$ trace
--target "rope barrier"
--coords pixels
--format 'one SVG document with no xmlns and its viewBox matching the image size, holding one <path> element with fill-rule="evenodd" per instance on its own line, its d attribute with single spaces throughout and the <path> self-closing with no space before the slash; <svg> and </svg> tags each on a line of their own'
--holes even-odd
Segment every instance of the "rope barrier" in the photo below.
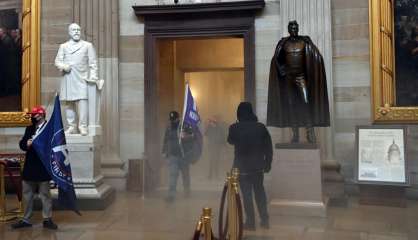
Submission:
<svg viewBox="0 0 418 240">
<path fill-rule="evenodd" d="M 192 240 L 199 240 L 203 236 L 205 240 L 218 240 L 214 235 L 212 230 L 211 223 L 212 216 L 212 212 L 211 208 L 203 208 L 203 212 L 196 226 L 196 228 L 192 238 Z M 202 235 L 202 229 L 204 230 Z"/>
<path fill-rule="evenodd" d="M 243 211 L 241 199 L 239 192 L 236 192 L 235 194 L 237 206 L 238 214 L 238 239 L 241 240 L 243 236 Z"/>
<path fill-rule="evenodd" d="M 239 173 L 237 169 L 233 169 L 230 173 L 227 174 L 227 181 L 224 186 L 222 193 L 220 205 L 218 229 L 219 233 L 219 240 L 225 240 L 227 239 L 232 240 L 241 240 L 243 236 L 243 213 L 241 199 L 239 194 L 238 185 L 238 179 Z M 227 221 L 224 224 L 224 219 L 225 203 L 228 198 L 228 210 L 226 214 Z"/>
<path fill-rule="evenodd" d="M 202 224 L 203 225 L 201 220 L 199 220 L 196 227 L 195 231 L 193 235 L 192 240 L 199 240 L 200 238 L 202 228 Z"/>
<path fill-rule="evenodd" d="M 225 184 L 222 192 L 220 205 L 219 214 L 218 228 L 219 238 L 220 240 L 224 240 L 226 236 L 227 230 L 227 224 L 224 228 L 223 224 L 224 210 L 226 200 L 226 196 L 228 188 L 228 182 L 225 183 Z M 225 217 L 228 218 L 228 215 Z M 228 223 L 227 221 L 226 224 Z"/>
<path fill-rule="evenodd" d="M 241 199 L 238 188 L 238 179 L 239 173 L 237 169 L 233 169 L 230 173 L 227 174 L 227 180 L 224 185 L 222 192 L 219 211 L 219 218 L 218 225 L 219 239 L 214 236 L 211 226 L 211 208 L 204 208 L 203 213 L 200 218 L 197 224 L 192 240 L 199 240 L 203 236 L 205 240 L 238 240 L 242 240 L 243 236 L 243 212 Z M 227 199 L 228 201 L 226 217 L 227 221 L 226 220 L 224 224 L 224 213 Z M 203 235 L 202 233 L 202 229 L 204 229 Z"/>
</svg>

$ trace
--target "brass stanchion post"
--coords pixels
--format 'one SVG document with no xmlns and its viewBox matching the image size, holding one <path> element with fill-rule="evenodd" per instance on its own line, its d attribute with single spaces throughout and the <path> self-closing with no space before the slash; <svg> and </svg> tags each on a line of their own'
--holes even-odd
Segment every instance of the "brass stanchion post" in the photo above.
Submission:
<svg viewBox="0 0 418 240">
<path fill-rule="evenodd" d="M 231 240 L 238 240 L 238 215 L 236 194 L 238 191 L 238 181 L 239 171 L 237 168 L 233 168 L 231 172 L 231 184 L 229 194 L 231 197 L 231 203 L 230 208 L 231 206 L 231 212 L 232 216 L 230 224 L 231 228 Z"/>
<path fill-rule="evenodd" d="M 242 219 L 242 206 L 239 193 L 239 182 L 238 184 L 239 176 L 239 171 L 236 167 L 229 172 L 227 172 L 227 180 L 224 186 L 222 194 L 219 218 L 219 232 L 220 240 L 238 240 L 242 239 L 243 226 Z M 227 217 L 225 226 L 223 223 L 223 214 L 225 199 L 227 202 Z"/>
<path fill-rule="evenodd" d="M 232 180 L 233 182 L 233 177 L 231 173 L 227 173 L 228 189 L 227 193 L 228 205 L 228 239 L 231 240 L 236 240 L 235 227 L 235 206 L 234 197 L 231 190 L 233 189 Z"/>
<path fill-rule="evenodd" d="M 211 219 L 212 215 L 211 212 L 211 208 L 203 208 L 203 211 L 202 218 L 204 226 L 204 230 L 205 240 L 212 240 L 212 234 Z"/>
</svg>

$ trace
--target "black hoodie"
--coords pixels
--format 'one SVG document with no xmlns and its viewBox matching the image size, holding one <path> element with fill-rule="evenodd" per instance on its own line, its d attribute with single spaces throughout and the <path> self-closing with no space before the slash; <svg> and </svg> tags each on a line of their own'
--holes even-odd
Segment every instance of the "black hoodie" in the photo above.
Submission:
<svg viewBox="0 0 418 240">
<path fill-rule="evenodd" d="M 264 124 L 258 122 L 257 118 L 252 109 L 251 103 L 247 102 L 243 102 L 238 106 L 237 113 L 238 122 L 229 127 L 228 142 L 235 146 L 235 154 L 233 166 L 239 169 L 241 173 L 246 174 L 267 171 L 269 171 L 271 167 L 272 157 L 272 143 L 270 135 Z"/>
</svg>

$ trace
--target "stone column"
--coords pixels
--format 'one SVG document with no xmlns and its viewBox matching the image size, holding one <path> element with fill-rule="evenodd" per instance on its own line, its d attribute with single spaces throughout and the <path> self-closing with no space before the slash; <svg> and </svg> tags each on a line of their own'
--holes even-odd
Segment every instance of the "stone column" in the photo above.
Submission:
<svg viewBox="0 0 418 240">
<path fill-rule="evenodd" d="M 104 79 L 105 83 L 101 95 L 101 110 L 100 119 L 102 127 L 102 138 L 103 144 L 101 161 L 102 171 L 106 181 L 112 185 L 117 189 L 123 189 L 125 186 L 125 173 L 122 169 L 124 164 L 120 158 L 119 118 L 119 75 L 118 71 L 119 67 L 119 41 L 119 0 L 73 0 L 73 20 L 81 26 L 86 40 L 92 42 L 95 46 L 98 57 L 99 75 L 99 79 Z"/>
<path fill-rule="evenodd" d="M 325 184 L 324 191 L 330 196 L 334 196 L 343 194 L 343 178 L 339 173 L 340 167 L 339 163 L 335 160 L 334 149 L 334 110 L 333 87 L 332 37 L 331 0 L 281 0 L 280 5 L 280 9 L 282 36 L 288 36 L 287 30 L 288 22 L 295 19 L 299 24 L 300 35 L 309 35 L 314 43 L 319 49 L 324 59 L 326 71 L 328 94 L 330 107 L 331 127 L 317 130 L 317 138 L 320 144 L 322 164 L 322 173 Z"/>
</svg>

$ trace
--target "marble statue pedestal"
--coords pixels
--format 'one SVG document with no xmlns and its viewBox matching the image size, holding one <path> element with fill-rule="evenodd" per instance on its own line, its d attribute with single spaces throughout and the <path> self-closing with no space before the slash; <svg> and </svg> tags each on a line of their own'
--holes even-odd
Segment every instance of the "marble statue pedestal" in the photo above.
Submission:
<svg viewBox="0 0 418 240">
<path fill-rule="evenodd" d="M 101 172 L 100 154 L 101 144 L 100 136 L 82 136 L 78 134 L 66 135 L 67 147 L 69 151 L 69 158 L 72 170 L 73 180 L 78 201 L 79 210 L 100 210 L 104 209 L 113 202 L 115 195 L 115 190 L 103 182 L 103 176 Z M 52 192 L 55 199 L 57 196 L 57 190 L 55 188 Z"/>
<path fill-rule="evenodd" d="M 281 145 L 277 144 L 274 153 L 271 173 L 272 177 L 272 183 L 270 209 L 270 215 L 277 215 L 311 216 L 322 217 L 326 217 L 326 205 L 324 202 L 322 191 L 320 150 L 315 145 L 289 145 L 291 144 Z"/>
</svg>

